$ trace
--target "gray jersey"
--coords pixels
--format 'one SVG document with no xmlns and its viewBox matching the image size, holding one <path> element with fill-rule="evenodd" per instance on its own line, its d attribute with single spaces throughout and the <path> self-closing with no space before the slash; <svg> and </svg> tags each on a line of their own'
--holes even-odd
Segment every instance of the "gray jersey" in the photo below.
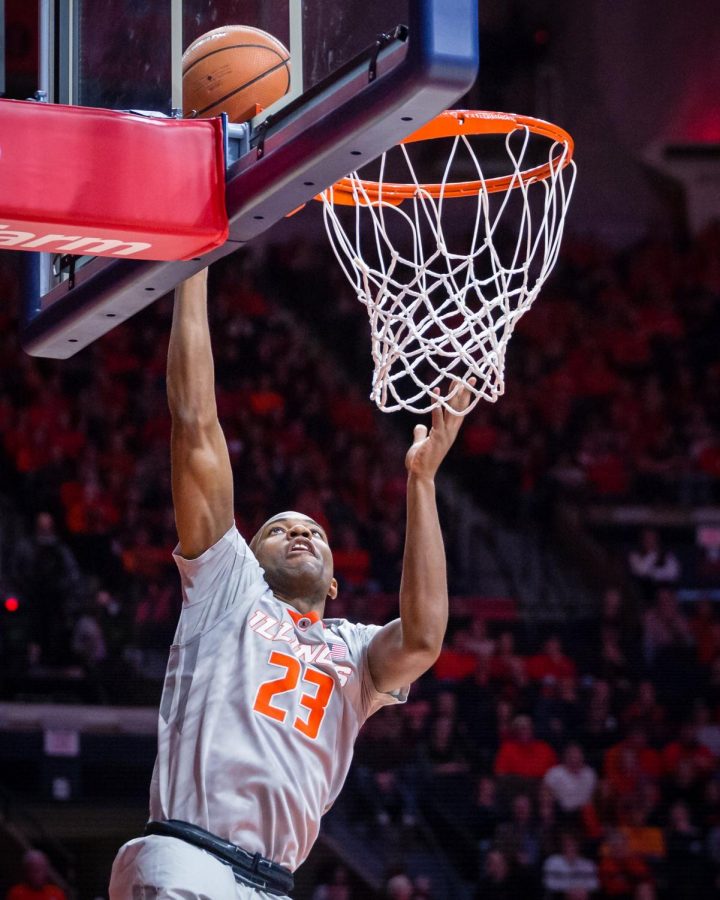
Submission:
<svg viewBox="0 0 720 900">
<path fill-rule="evenodd" d="M 193 561 L 174 554 L 182 579 L 183 607 L 167 668 L 159 716 L 158 755 L 151 785 L 150 816 L 190 821 L 252 852 L 258 852 L 292 871 L 305 859 L 317 837 L 321 816 L 335 801 L 349 770 L 354 742 L 364 720 L 383 705 L 405 700 L 407 690 L 391 695 L 376 691 L 367 666 L 367 647 L 379 626 L 354 625 L 342 619 L 321 620 L 315 615 L 303 615 L 274 597 L 252 552 L 234 526 L 215 545 Z"/>
</svg>

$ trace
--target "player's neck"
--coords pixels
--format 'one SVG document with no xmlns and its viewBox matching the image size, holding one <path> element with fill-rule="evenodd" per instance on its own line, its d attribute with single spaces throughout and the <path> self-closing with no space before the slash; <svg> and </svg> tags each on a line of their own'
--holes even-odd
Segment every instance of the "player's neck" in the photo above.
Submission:
<svg viewBox="0 0 720 900">
<path fill-rule="evenodd" d="M 293 608 L 304 615 L 314 611 L 322 619 L 324 614 L 325 600 L 318 600 L 314 598 L 284 596 L 282 592 L 273 591 L 275 597 Z"/>
</svg>

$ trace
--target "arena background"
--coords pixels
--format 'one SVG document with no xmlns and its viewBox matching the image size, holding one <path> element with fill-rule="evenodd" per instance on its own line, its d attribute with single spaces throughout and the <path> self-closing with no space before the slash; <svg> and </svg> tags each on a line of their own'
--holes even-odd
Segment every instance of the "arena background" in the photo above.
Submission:
<svg viewBox="0 0 720 900">
<path fill-rule="evenodd" d="M 403 707 L 374 717 L 361 734 L 351 775 L 308 863 L 298 872 L 296 898 L 340 900 L 375 898 L 715 897 L 720 887 L 720 357 L 720 55 L 720 17 L 710 0 L 601 2 L 486 2 L 481 3 L 482 78 L 460 105 L 520 112 L 555 120 L 576 138 L 579 179 L 556 272 L 512 339 L 506 397 L 473 411 L 444 470 L 440 494 L 453 602 L 446 650 Z M 156 705 L 179 604 L 170 495 L 164 369 L 171 300 L 166 298 L 69 361 L 31 359 L 19 349 L 16 323 L 22 276 L 21 254 L 0 254 L 0 894 L 19 879 L 23 848 L 43 848 L 69 897 L 102 898 L 116 847 L 143 827 L 154 748 Z M 342 590 L 331 614 L 383 623 L 395 610 L 404 521 L 404 453 L 413 420 L 382 415 L 367 401 L 370 373 L 366 316 L 342 279 L 317 220 L 304 216 L 281 224 L 260 241 L 212 268 L 210 290 L 220 410 L 235 470 L 238 525 L 248 535 L 275 508 L 299 508 L 329 525 Z M 36 5 L 5 0 L 7 97 L 24 98 L 35 90 Z M 599 886 L 555 891 L 548 862 L 569 853 L 571 833 Z M 579 804 L 557 764 L 569 743 L 581 747 L 591 794 Z M 330 0 L 317 3 L 317 15 L 330 15 Z"/>
</svg>

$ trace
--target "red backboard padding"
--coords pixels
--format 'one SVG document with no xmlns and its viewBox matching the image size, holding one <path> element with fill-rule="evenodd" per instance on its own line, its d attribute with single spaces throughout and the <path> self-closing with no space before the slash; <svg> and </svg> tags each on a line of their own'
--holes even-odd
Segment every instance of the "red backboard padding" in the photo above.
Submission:
<svg viewBox="0 0 720 900">
<path fill-rule="evenodd" d="M 228 221 L 225 206 L 225 177 L 221 120 L 195 120 L 162 119 L 109 110 L 0 99 L 0 248 L 6 249 L 157 260 L 178 260 L 196 257 L 223 244 L 228 236 Z"/>
</svg>

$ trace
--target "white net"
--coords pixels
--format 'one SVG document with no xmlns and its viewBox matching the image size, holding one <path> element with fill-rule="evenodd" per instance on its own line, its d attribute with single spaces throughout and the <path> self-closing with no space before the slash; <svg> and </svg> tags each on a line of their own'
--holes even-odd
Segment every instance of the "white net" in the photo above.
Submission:
<svg viewBox="0 0 720 900">
<path fill-rule="evenodd" d="M 506 134 L 503 146 L 511 165 L 507 191 L 487 190 L 488 178 L 468 135 L 454 137 L 440 184 L 429 187 L 418 182 L 407 144 L 394 149 L 402 155 L 412 195 L 400 205 L 386 179 L 387 153 L 380 158 L 377 182 L 363 181 L 356 171 L 346 179 L 346 190 L 352 191 L 353 206 L 339 206 L 332 188 L 322 194 L 326 230 L 338 260 L 370 317 L 374 372 L 370 397 L 382 411 L 407 410 L 423 414 L 440 405 L 456 414 L 449 401 L 465 385 L 473 397 L 464 415 L 482 398 L 494 403 L 504 392 L 505 348 L 519 318 L 530 308 L 557 260 L 565 218 L 575 179 L 575 169 L 567 144 L 544 140 L 542 161 L 550 171 L 545 179 L 526 179 L 528 147 L 538 139 L 525 124 Z M 470 199 L 452 179 L 454 167 L 461 169 L 464 183 L 469 169 L 476 184 Z"/>
</svg>

